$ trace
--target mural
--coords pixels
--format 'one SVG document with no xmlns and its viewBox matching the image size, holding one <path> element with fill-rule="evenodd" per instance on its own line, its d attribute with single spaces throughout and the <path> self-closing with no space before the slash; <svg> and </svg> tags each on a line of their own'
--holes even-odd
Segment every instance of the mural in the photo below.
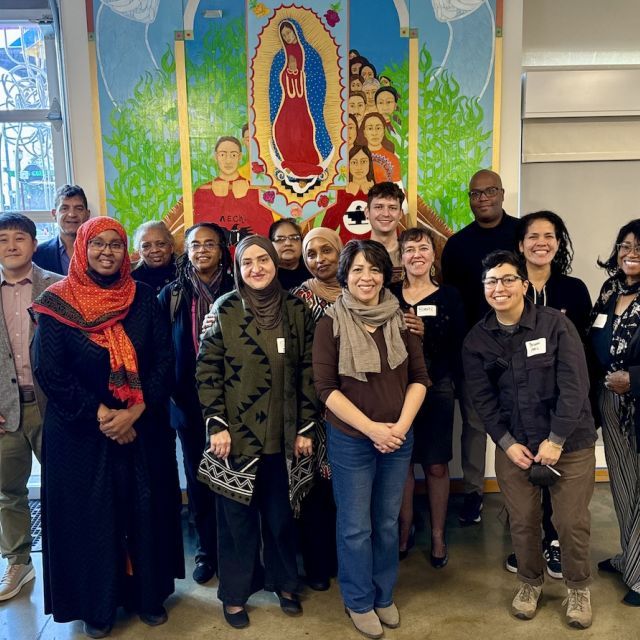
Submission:
<svg viewBox="0 0 640 640">
<path fill-rule="evenodd" d="M 471 219 L 466 193 L 469 177 L 479 168 L 491 166 L 494 118 L 493 91 L 496 48 L 496 0 L 433 0 L 429 1 L 381 0 L 373 5 L 367 0 L 318 1 L 287 4 L 274 0 L 182 0 L 89 0 L 93 19 L 89 26 L 95 61 L 104 168 L 105 212 L 120 219 L 130 232 L 144 220 L 165 218 L 178 237 L 192 221 L 213 220 L 226 229 L 232 243 L 249 232 L 265 233 L 273 220 L 290 216 L 307 228 L 322 225 L 337 229 L 344 240 L 367 236 L 370 230 L 364 214 L 368 190 L 377 182 L 390 179 L 419 195 L 418 223 L 430 226 L 444 239 Z M 417 112 L 417 179 L 409 186 L 409 114 Z M 417 69 L 417 103 L 409 104 L 410 72 L 413 64 Z M 186 78 L 186 101 L 179 101 L 179 77 Z M 409 35 L 418 39 L 417 57 L 410 57 Z M 184 188 L 191 194 L 185 209 Z"/>
</svg>

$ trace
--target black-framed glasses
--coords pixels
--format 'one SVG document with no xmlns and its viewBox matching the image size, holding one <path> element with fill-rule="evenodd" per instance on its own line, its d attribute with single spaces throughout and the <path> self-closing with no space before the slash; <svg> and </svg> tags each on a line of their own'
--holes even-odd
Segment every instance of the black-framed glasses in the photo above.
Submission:
<svg viewBox="0 0 640 640">
<path fill-rule="evenodd" d="M 508 288 L 512 286 L 519 280 L 524 280 L 521 276 L 510 274 L 502 277 L 493 277 L 485 278 L 482 282 L 486 289 L 492 289 L 496 287 L 499 281 L 503 286 Z"/>
<path fill-rule="evenodd" d="M 619 253 L 624 255 L 629 253 L 633 251 L 636 254 L 640 255 L 640 244 L 633 244 L 626 242 L 616 244 L 616 248 Z"/>
<path fill-rule="evenodd" d="M 217 248 L 221 247 L 222 245 L 213 241 L 206 241 L 202 243 L 196 241 L 188 243 L 188 249 L 194 252 L 203 249 L 207 251 L 213 251 Z"/>
<path fill-rule="evenodd" d="M 284 243 L 288 241 L 295 242 L 299 242 L 302 238 L 300 234 L 292 234 L 290 235 L 282 235 L 274 236 L 272 242 L 279 244 Z"/>
<path fill-rule="evenodd" d="M 124 250 L 126 246 L 124 242 L 120 240 L 115 240 L 110 242 L 106 242 L 98 238 L 90 239 L 88 243 L 91 248 L 92 248 L 98 251 L 104 251 L 108 247 L 111 251 L 115 252 L 119 252 Z"/>
<path fill-rule="evenodd" d="M 468 193 L 470 200 L 476 201 L 480 199 L 484 195 L 487 199 L 492 198 L 500 192 L 504 192 L 503 188 L 492 186 L 483 190 L 475 189 L 469 191 Z"/>
</svg>

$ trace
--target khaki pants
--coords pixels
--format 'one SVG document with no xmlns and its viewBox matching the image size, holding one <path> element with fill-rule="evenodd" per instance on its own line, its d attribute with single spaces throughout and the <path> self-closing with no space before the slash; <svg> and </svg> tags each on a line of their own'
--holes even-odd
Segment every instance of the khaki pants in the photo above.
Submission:
<svg viewBox="0 0 640 640">
<path fill-rule="evenodd" d="M 554 468 L 562 474 L 550 489 L 553 512 L 552 521 L 558 532 L 562 555 L 562 570 L 566 585 L 570 588 L 584 588 L 590 583 L 590 518 L 589 505 L 594 489 L 595 447 L 568 453 L 563 453 Z M 542 556 L 540 488 L 533 485 L 528 481 L 529 470 L 519 469 L 498 446 L 495 457 L 495 467 L 497 479 L 504 497 L 509 516 L 511 537 L 517 559 L 519 580 L 535 586 L 541 586 L 544 580 L 544 561 Z"/>
<path fill-rule="evenodd" d="M 30 531 L 31 522 L 29 506 L 27 485 L 32 466 L 32 452 L 40 462 L 41 456 L 42 430 L 42 421 L 37 402 L 21 403 L 21 421 L 18 430 L 0 435 L 0 549 L 3 558 L 7 559 L 10 564 L 27 564 L 30 558 L 32 539 Z"/>
</svg>

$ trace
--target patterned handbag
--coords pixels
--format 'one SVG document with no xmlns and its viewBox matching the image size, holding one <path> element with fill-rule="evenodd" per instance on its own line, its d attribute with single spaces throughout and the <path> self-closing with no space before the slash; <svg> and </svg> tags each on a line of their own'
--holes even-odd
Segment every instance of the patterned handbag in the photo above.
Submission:
<svg viewBox="0 0 640 640">
<path fill-rule="evenodd" d="M 212 491 L 231 499 L 248 505 L 251 501 L 254 490 L 257 469 L 258 457 L 246 457 L 236 458 L 228 457 L 225 461 L 214 456 L 206 449 L 198 469 L 198 479 L 209 486 Z"/>
</svg>

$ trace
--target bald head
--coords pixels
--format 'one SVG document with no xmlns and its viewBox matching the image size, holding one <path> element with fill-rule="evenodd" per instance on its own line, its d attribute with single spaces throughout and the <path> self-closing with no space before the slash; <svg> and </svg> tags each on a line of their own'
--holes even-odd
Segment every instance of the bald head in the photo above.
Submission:
<svg viewBox="0 0 640 640">
<path fill-rule="evenodd" d="M 475 173 L 471 179 L 469 185 L 469 191 L 470 207 L 478 224 L 483 227 L 488 228 L 497 226 L 500 222 L 502 218 L 502 207 L 504 196 L 504 191 L 499 174 L 490 170 L 484 169 Z"/>
</svg>

